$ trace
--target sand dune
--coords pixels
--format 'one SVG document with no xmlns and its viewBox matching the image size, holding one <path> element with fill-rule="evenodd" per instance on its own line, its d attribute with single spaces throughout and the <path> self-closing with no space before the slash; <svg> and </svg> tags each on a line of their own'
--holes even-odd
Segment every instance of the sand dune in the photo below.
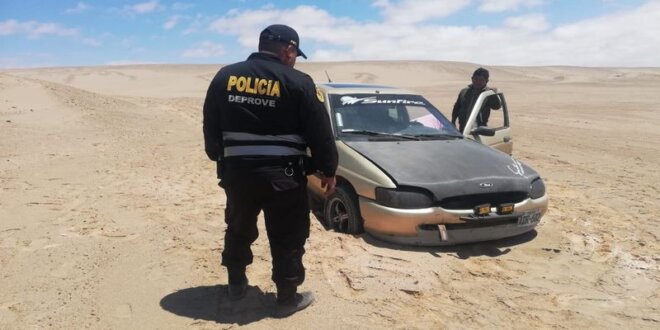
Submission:
<svg viewBox="0 0 660 330">
<path fill-rule="evenodd" d="M 385 328 L 624 328 L 657 329 L 660 325 L 660 232 L 658 228 L 660 167 L 660 68 L 491 67 L 491 84 L 506 92 L 514 134 L 514 155 L 537 169 L 545 177 L 551 208 L 533 234 L 500 241 L 445 248 L 410 248 L 381 243 L 367 236 L 354 237 L 327 231 L 314 219 L 305 259 L 309 277 L 303 287 L 316 293 L 317 301 L 307 310 L 282 320 L 267 317 L 275 288 L 270 279 L 270 256 L 264 230 L 253 248 L 256 258 L 248 273 L 252 286 L 246 301 L 231 305 L 224 298 L 225 274 L 218 261 L 222 244 L 224 195 L 214 180 L 214 165 L 205 159 L 201 130 L 201 108 L 208 83 L 219 67 L 214 65 L 149 65 L 141 66 L 0 70 L 0 293 L 0 329 L 49 328 L 229 328 L 238 324 L 256 328 L 380 329 Z M 319 82 L 327 81 L 326 72 L 336 82 L 360 82 L 397 85 L 422 93 L 448 116 L 459 89 L 466 85 L 475 64 L 442 62 L 355 62 L 347 63 L 302 63 L 298 66 Z"/>
</svg>

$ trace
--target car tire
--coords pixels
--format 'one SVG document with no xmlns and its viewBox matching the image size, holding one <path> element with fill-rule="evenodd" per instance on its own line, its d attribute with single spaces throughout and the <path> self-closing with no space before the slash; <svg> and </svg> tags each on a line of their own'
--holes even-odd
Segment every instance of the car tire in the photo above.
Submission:
<svg viewBox="0 0 660 330">
<path fill-rule="evenodd" d="M 351 234 L 360 234 L 364 231 L 363 226 L 363 222 L 359 209 L 357 196 L 351 189 L 344 186 L 337 186 L 335 190 L 326 200 L 324 208 L 324 219 L 327 226 L 339 232 Z"/>
</svg>

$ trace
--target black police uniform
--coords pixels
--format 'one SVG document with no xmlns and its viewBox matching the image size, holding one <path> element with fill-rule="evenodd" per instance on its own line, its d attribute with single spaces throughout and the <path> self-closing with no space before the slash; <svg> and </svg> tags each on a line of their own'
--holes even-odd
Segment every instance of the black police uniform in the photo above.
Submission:
<svg viewBox="0 0 660 330">
<path fill-rule="evenodd" d="M 295 287 L 304 282 L 305 272 L 302 262 L 305 242 L 309 235 L 310 222 L 306 186 L 307 180 L 303 160 L 308 161 L 305 150 L 310 149 L 313 168 L 326 176 L 334 176 L 337 167 L 338 157 L 328 115 L 323 105 L 323 96 L 317 92 L 311 77 L 282 63 L 275 55 L 261 52 L 251 54 L 246 61 L 223 67 L 213 79 L 208 90 L 204 106 L 204 125 L 205 149 L 209 158 L 218 162 L 218 175 L 227 197 L 225 216 L 227 227 L 225 234 L 225 247 L 222 253 L 222 264 L 228 268 L 232 284 L 232 269 L 242 271 L 254 260 L 250 245 L 258 238 L 257 215 L 263 209 L 273 263 L 272 278 L 278 288 Z"/>
</svg>

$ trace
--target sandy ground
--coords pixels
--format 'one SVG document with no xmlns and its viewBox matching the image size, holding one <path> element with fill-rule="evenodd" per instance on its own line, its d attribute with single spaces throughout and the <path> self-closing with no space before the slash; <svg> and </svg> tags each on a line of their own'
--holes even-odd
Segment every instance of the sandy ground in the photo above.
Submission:
<svg viewBox="0 0 660 330">
<path fill-rule="evenodd" d="M 660 329 L 660 261 L 658 215 L 660 211 L 660 69 L 598 69 L 567 67 L 491 67 L 491 84 L 506 92 L 514 134 L 514 155 L 534 167 L 545 178 L 551 206 L 535 232 L 512 239 L 446 248 L 409 248 L 382 243 L 365 235 L 356 237 L 325 231 L 314 217 L 305 260 L 309 277 L 302 288 L 315 292 L 316 302 L 308 309 L 285 319 L 272 319 L 267 311 L 275 289 L 270 279 L 270 256 L 264 231 L 254 246 L 255 262 L 248 270 L 251 285 L 248 297 L 238 304 L 228 304 L 225 295 L 226 274 L 218 262 L 224 229 L 223 212 L 225 198 L 214 177 L 214 164 L 205 159 L 201 129 L 201 108 L 207 85 L 219 66 L 144 66 L 0 70 L 0 329 L 52 328 L 139 329 L 292 328 L 341 329 L 481 328 Z M 458 91 L 466 84 L 475 64 L 441 62 L 370 62 L 362 63 L 303 63 L 298 67 L 318 81 L 325 81 L 325 69 L 334 81 L 391 84 L 421 92 L 448 116 Z"/>
</svg>

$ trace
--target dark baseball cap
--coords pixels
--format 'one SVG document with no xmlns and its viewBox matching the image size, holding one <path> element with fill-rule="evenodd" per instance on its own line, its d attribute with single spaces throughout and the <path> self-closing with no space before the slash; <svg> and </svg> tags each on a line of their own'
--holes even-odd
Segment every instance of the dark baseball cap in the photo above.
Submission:
<svg viewBox="0 0 660 330">
<path fill-rule="evenodd" d="M 292 28 L 286 25 L 276 24 L 269 26 L 263 30 L 260 34 L 259 40 L 267 40 L 276 41 L 292 45 L 296 47 L 298 56 L 302 56 L 303 58 L 307 59 L 307 57 L 299 47 L 299 37 L 296 31 Z"/>
</svg>

